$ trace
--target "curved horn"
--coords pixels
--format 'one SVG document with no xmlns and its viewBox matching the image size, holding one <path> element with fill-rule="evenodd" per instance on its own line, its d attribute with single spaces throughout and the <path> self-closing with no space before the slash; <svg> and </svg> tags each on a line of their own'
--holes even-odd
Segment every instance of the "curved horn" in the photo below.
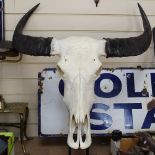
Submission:
<svg viewBox="0 0 155 155">
<path fill-rule="evenodd" d="M 26 35 L 23 35 L 22 32 L 25 25 L 32 14 L 40 4 L 41 3 L 39 3 L 30 10 L 21 18 L 16 27 L 14 32 L 13 39 L 13 47 L 15 50 L 28 55 L 39 56 L 50 56 L 51 48 L 51 43 L 53 38 L 52 38 L 34 37 Z"/>
<path fill-rule="evenodd" d="M 140 35 L 136 37 L 124 38 L 117 38 L 113 39 L 107 38 L 102 38 L 106 40 L 106 43 L 105 50 L 108 58 L 109 57 L 122 57 L 135 56 L 139 55 L 143 53 L 147 50 L 150 45 L 152 37 L 152 33 L 150 24 L 148 19 L 144 11 L 138 2 L 138 5 L 141 15 L 143 23 L 144 30 L 143 34 Z"/>
</svg>

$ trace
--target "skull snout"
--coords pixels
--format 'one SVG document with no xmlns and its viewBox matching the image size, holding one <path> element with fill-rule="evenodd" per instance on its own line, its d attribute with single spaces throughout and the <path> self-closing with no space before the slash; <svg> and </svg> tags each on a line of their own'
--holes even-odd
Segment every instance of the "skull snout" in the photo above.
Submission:
<svg viewBox="0 0 155 155">
<path fill-rule="evenodd" d="M 70 126 L 69 130 L 68 139 L 68 145 L 72 148 L 77 149 L 79 148 L 84 149 L 88 148 L 91 144 L 91 139 L 90 124 L 90 120 L 88 116 L 90 115 L 85 115 L 84 119 L 80 120 L 80 118 L 75 118 L 75 117 L 73 114 L 70 118 L 70 122 L 69 126 Z"/>
<path fill-rule="evenodd" d="M 74 79 L 72 84 L 73 88 L 72 95 L 72 103 L 69 104 L 73 106 L 71 106 L 69 107 L 70 115 L 69 128 L 68 141 L 68 145 L 72 148 L 77 149 L 79 148 L 84 149 L 88 148 L 91 144 L 91 138 L 90 121 L 89 114 L 90 112 L 91 104 L 89 101 L 89 95 L 90 91 L 88 91 L 88 83 L 82 74 L 79 73 Z M 72 94 L 67 94 L 70 95 Z"/>
</svg>

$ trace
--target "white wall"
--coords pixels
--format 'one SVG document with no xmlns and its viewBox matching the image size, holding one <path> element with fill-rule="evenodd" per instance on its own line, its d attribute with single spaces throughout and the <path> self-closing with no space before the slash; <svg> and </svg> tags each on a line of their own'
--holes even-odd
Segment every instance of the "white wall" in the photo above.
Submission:
<svg viewBox="0 0 155 155">
<path fill-rule="evenodd" d="M 39 36 L 53 36 L 57 38 L 64 38 L 68 36 L 74 35 L 81 36 L 90 36 L 99 39 L 103 37 L 124 37 L 133 36 L 141 33 L 143 29 L 142 28 L 142 24 L 140 16 L 138 9 L 136 0 L 100 0 L 99 6 L 96 8 L 93 0 L 5 0 L 5 27 L 6 39 L 11 39 L 15 26 L 20 18 L 26 11 L 36 4 L 40 2 L 41 4 L 40 6 L 29 21 L 25 28 L 24 34 L 27 34 Z M 33 136 L 37 136 L 37 80 L 38 72 L 45 68 L 54 66 L 57 59 L 56 57 L 51 58 L 41 57 L 34 57 L 25 55 L 21 62 L 15 64 L 3 63 L 0 62 L 0 94 L 4 94 L 4 96 L 7 102 L 21 101 L 28 102 L 30 110 L 30 115 L 28 123 L 28 135 Z M 104 63 L 103 63 L 105 67 L 135 67 L 138 65 L 145 67 L 155 67 L 155 62 L 153 49 L 153 45 L 152 43 L 149 49 L 145 54 L 140 56 L 127 58 L 115 58 L 107 59 L 103 58 Z M 147 14 L 153 28 L 155 25 L 155 0 L 139 0 L 139 2 L 143 7 Z M 6 119 L 9 121 L 16 120 L 15 115 L 14 117 L 10 116 L 6 118 L 6 116 L 0 115 L 0 121 Z"/>
</svg>

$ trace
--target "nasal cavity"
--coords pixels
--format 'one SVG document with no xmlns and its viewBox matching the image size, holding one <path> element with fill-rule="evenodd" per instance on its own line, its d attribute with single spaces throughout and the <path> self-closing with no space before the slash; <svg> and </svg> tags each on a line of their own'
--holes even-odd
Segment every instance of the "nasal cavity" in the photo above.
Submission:
<svg viewBox="0 0 155 155">
<path fill-rule="evenodd" d="M 82 130 L 81 128 L 82 132 L 82 142 L 85 142 L 86 138 L 86 133 L 88 129 L 88 116 L 86 115 L 83 123 L 82 124 Z"/>
<path fill-rule="evenodd" d="M 86 138 L 86 134 L 83 134 L 82 137 L 82 142 L 85 142 Z"/>
<path fill-rule="evenodd" d="M 75 120 L 75 116 L 73 114 L 72 119 L 72 126 L 74 126 L 73 138 L 74 142 L 77 142 L 77 135 L 78 137 L 77 133 L 78 127 Z"/>
</svg>

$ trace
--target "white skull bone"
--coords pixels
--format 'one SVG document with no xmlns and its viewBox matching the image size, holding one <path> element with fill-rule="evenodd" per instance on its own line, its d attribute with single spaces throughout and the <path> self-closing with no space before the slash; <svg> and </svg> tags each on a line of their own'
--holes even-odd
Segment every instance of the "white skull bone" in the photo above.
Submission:
<svg viewBox="0 0 155 155">
<path fill-rule="evenodd" d="M 68 145 L 72 148 L 77 149 L 79 148 L 84 149 L 88 148 L 91 144 L 91 137 L 90 120 L 89 115 L 91 107 L 93 102 L 94 96 L 94 83 L 102 66 L 102 64 L 99 59 L 100 55 L 105 55 L 104 51 L 105 47 L 105 40 L 97 40 L 92 38 L 86 37 L 70 37 L 63 40 L 53 40 L 54 46 L 54 54 L 59 54 L 60 58 L 57 64 L 58 68 L 63 79 L 65 84 L 64 91 L 64 97 L 63 99 L 68 108 L 70 114 L 69 123 Z M 76 139 L 73 138 L 74 134 L 76 134 Z"/>
</svg>

